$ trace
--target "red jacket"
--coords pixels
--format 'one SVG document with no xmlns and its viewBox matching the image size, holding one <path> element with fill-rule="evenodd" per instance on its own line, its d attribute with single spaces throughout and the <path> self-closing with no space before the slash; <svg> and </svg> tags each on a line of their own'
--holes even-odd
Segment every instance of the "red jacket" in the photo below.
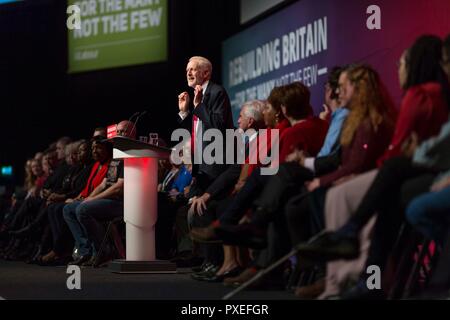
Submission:
<svg viewBox="0 0 450 320">
<path fill-rule="evenodd" d="M 405 140 L 409 138 L 412 132 L 417 132 L 420 142 L 438 134 L 442 125 L 448 120 L 448 107 L 444 100 L 440 83 L 430 82 L 415 86 L 407 90 L 401 104 L 394 134 L 391 142 L 388 148 L 383 155 L 378 160 L 378 166 L 381 166 L 384 161 L 390 158 L 401 154 L 401 147 Z"/>
<path fill-rule="evenodd" d="M 283 163 L 288 155 L 296 149 L 305 151 L 311 156 L 315 156 L 320 150 L 323 144 L 328 128 L 328 122 L 324 121 L 317 117 L 310 117 L 303 121 L 298 123 L 291 127 L 286 129 L 280 137 L 280 142 L 279 159 L 280 163 Z"/>
<path fill-rule="evenodd" d="M 261 154 L 267 155 L 270 153 L 271 139 L 271 130 L 273 129 L 268 128 L 265 135 L 260 135 L 258 138 L 258 143 L 262 143 L 266 142 L 267 152 L 265 148 L 261 149 L 258 144 L 258 152 L 261 152 Z M 290 128 L 290 124 L 288 120 L 284 119 L 285 120 L 280 121 L 274 129 L 279 130 L 279 137 L 283 134 L 286 129 Z M 255 164 L 249 164 L 248 167 L 248 171 L 246 172 L 246 176 L 249 176 L 255 168 L 259 167 L 262 165 L 259 163 Z M 245 162 L 248 163 L 249 159 L 247 158 Z"/>
<path fill-rule="evenodd" d="M 350 145 L 342 147 L 342 151 L 341 166 L 335 171 L 328 174 L 324 175 L 319 178 L 321 187 L 328 187 L 335 181 L 341 178 L 352 174 L 356 174 L 364 172 L 374 168 L 376 164 L 376 160 L 383 152 L 386 148 L 392 136 L 392 128 L 381 124 L 376 131 L 374 129 L 369 119 L 363 121 L 356 131 Z"/>
<path fill-rule="evenodd" d="M 91 172 L 85 187 L 81 193 L 80 194 L 81 197 L 84 198 L 88 197 L 95 188 L 102 183 L 103 180 L 106 176 L 109 166 L 110 161 L 108 161 L 99 168 L 100 164 L 99 161 L 95 162 L 91 170 Z"/>
</svg>

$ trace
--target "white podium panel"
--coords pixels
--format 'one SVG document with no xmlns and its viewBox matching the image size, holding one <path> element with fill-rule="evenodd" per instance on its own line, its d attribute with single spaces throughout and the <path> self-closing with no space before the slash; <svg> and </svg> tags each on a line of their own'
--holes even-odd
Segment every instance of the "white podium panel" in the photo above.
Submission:
<svg viewBox="0 0 450 320">
<path fill-rule="evenodd" d="M 129 158 L 124 160 L 124 177 L 125 181 L 124 196 L 124 206 L 126 209 L 124 213 L 124 220 L 126 224 L 126 233 L 127 237 L 126 250 L 126 260 L 131 261 L 148 261 L 155 260 L 155 226 L 157 219 L 157 185 L 158 159 L 154 158 Z"/>
<path fill-rule="evenodd" d="M 113 158 L 124 160 L 124 221 L 126 225 L 126 260 L 117 260 L 112 262 L 110 267 L 113 272 L 124 273 L 176 273 L 176 265 L 168 262 L 155 260 L 155 226 L 157 219 L 157 202 L 158 196 L 157 192 L 158 176 L 158 159 L 163 158 L 169 159 L 171 149 L 164 148 L 121 137 L 116 137 L 110 140 L 114 143 Z"/>
</svg>

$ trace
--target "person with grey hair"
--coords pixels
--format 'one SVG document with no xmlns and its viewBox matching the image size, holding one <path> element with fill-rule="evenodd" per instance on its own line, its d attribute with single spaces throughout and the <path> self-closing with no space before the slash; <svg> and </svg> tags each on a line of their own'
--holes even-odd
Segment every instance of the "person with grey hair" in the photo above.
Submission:
<svg viewBox="0 0 450 320">
<path fill-rule="evenodd" d="M 212 69 L 212 64 L 208 59 L 199 56 L 195 56 L 190 58 L 186 68 L 186 76 L 188 86 L 194 89 L 193 110 L 190 109 L 191 100 L 188 92 L 183 92 L 178 96 L 179 108 L 179 123 L 181 127 L 191 131 L 191 140 L 192 156 L 198 155 L 204 151 L 211 142 L 206 141 L 202 141 L 201 133 L 209 129 L 217 129 L 224 133 L 226 129 L 234 129 L 230 103 L 228 95 L 223 87 L 211 81 Z M 190 190 L 197 190 L 191 196 L 198 195 L 204 191 L 213 180 L 226 170 L 227 166 L 224 164 L 209 164 L 201 163 L 194 165 L 193 170 L 196 187 Z"/>
<path fill-rule="evenodd" d="M 264 126 L 264 122 L 263 111 L 266 104 L 266 102 L 261 100 L 252 100 L 254 101 L 249 101 L 243 104 L 243 105 L 241 109 L 244 113 L 245 117 L 239 117 L 242 119 L 247 119 L 255 121 L 257 123 L 257 127 L 260 128 Z"/>
<path fill-rule="evenodd" d="M 189 215 L 193 227 L 207 226 L 217 219 L 219 209 L 230 202 L 230 193 L 235 194 L 238 190 L 238 185 L 241 178 L 246 175 L 248 169 L 245 164 L 235 163 L 219 176 L 206 190 L 200 197 L 195 197 L 189 211 Z M 239 262 L 238 256 L 239 256 L 238 248 L 230 246 L 223 246 L 223 263 L 219 264 L 222 259 L 222 251 L 220 245 L 208 244 L 200 244 L 204 247 L 205 257 L 204 268 L 192 276 L 194 279 L 203 281 L 220 282 L 226 277 L 235 276 L 241 272 L 243 267 Z M 264 123 L 263 110 L 265 106 L 263 101 L 254 100 L 244 103 L 241 109 L 238 121 L 239 128 L 243 131 L 248 139 L 243 148 L 247 150 L 250 143 L 256 139 L 258 130 L 264 128 Z M 196 239 L 193 231 L 191 234 L 194 239 Z M 244 152 L 245 157 L 248 152 Z"/>
</svg>

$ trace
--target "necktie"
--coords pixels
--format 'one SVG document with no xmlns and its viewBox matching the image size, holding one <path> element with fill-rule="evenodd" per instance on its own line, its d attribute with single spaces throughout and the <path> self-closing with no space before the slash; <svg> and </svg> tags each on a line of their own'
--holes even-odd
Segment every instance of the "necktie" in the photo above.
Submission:
<svg viewBox="0 0 450 320">
<path fill-rule="evenodd" d="M 192 128 L 191 143 L 191 149 L 192 157 L 194 157 L 195 151 L 196 133 L 196 129 L 198 121 L 198 117 L 195 115 L 193 115 L 193 124 Z"/>
<path fill-rule="evenodd" d="M 162 188 L 164 192 L 165 191 L 167 187 L 167 186 L 176 172 L 177 171 L 173 170 L 169 172 L 164 180 L 162 184 Z"/>
</svg>

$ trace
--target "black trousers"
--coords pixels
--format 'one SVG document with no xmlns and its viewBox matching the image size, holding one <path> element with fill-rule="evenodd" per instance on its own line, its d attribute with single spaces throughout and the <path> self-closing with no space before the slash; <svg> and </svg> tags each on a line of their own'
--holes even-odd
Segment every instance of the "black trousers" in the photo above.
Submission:
<svg viewBox="0 0 450 320">
<path fill-rule="evenodd" d="M 193 227 L 206 227 L 219 218 L 224 211 L 225 213 L 228 207 L 234 200 L 234 196 L 228 196 L 220 199 L 216 199 L 209 202 L 207 206 L 206 212 L 201 216 L 195 214 L 193 221 Z M 212 263 L 216 265 L 220 265 L 223 260 L 223 248 L 221 244 L 210 244 L 201 243 L 199 246 L 200 250 L 207 261 Z"/>
<path fill-rule="evenodd" d="M 18 210 L 13 218 L 9 227 L 10 230 L 16 230 L 25 227 L 29 223 L 33 221 L 38 212 L 42 205 L 45 205 L 45 201 L 39 197 L 31 197 L 26 199 L 22 205 Z"/>
<path fill-rule="evenodd" d="M 283 163 L 279 168 L 277 175 L 270 176 L 261 193 L 254 203 L 256 208 L 260 209 L 255 212 L 254 220 L 262 224 L 267 224 L 275 218 L 282 209 L 289 199 L 297 195 L 305 192 L 304 183 L 313 179 L 314 175 L 313 172 L 296 163 Z"/>
<path fill-rule="evenodd" d="M 70 254 L 74 246 L 74 239 L 70 230 L 67 224 L 64 219 L 63 214 L 63 209 L 66 203 L 56 203 L 48 206 L 47 210 L 48 214 L 48 218 L 52 235 L 53 243 L 53 251 L 61 256 L 65 255 Z"/>
<path fill-rule="evenodd" d="M 387 206 L 382 206 L 385 208 L 377 210 L 377 219 L 374 227 L 367 261 L 365 265 L 376 265 L 383 269 L 385 266 L 398 235 L 400 227 L 405 220 L 404 215 L 404 211 L 409 202 L 418 196 L 429 191 L 431 185 L 436 175 L 433 173 L 424 173 L 403 181 L 397 193 L 397 198 L 393 198 Z M 414 172 L 418 168 L 413 168 L 410 172 Z"/>
<path fill-rule="evenodd" d="M 246 211 L 252 207 L 253 202 L 260 193 L 267 182 L 270 176 L 260 175 L 260 168 L 256 168 L 247 179 L 244 185 L 240 191 L 235 195 L 233 199 L 219 219 L 221 224 L 228 225 L 237 225 L 244 215 L 245 215 Z"/>
</svg>

